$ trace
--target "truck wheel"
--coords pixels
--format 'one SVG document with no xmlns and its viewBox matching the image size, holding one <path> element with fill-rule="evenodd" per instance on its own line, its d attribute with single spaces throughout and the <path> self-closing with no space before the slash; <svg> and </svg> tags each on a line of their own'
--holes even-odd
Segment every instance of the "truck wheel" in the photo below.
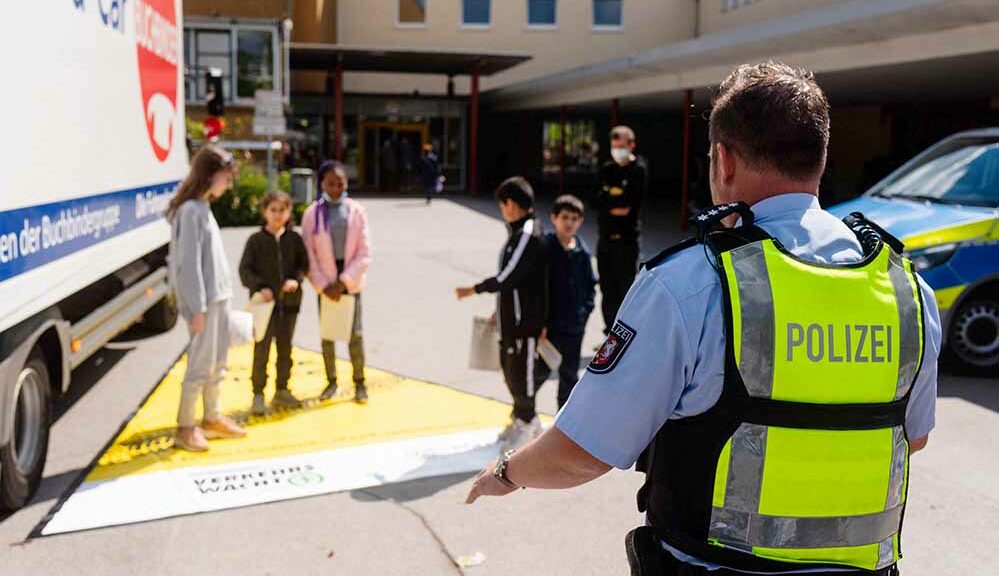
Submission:
<svg viewBox="0 0 999 576">
<path fill-rule="evenodd" d="M 158 332 L 166 332 L 173 328 L 176 324 L 178 317 L 178 310 L 172 296 L 165 296 L 145 313 L 143 317 L 143 323 L 151 329 Z"/>
<path fill-rule="evenodd" d="M 47 452 L 50 418 L 50 384 L 48 371 L 40 353 L 36 349 L 18 375 L 14 397 L 15 415 L 10 443 L 0 449 L 0 510 L 16 510 L 27 504 L 40 485 Z"/>
<path fill-rule="evenodd" d="M 960 306 L 950 322 L 949 345 L 950 351 L 967 372 L 978 375 L 991 375 L 999 373 L 999 301 L 987 297 L 976 298 Z"/>
</svg>

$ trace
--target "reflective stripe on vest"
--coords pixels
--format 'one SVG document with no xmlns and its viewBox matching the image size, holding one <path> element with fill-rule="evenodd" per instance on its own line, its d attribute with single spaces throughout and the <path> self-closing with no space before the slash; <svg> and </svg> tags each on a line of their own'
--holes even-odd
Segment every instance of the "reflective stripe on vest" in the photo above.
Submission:
<svg viewBox="0 0 999 576">
<path fill-rule="evenodd" d="M 922 316 L 918 285 L 909 263 L 886 247 L 857 266 L 822 266 L 806 263 L 784 253 L 770 240 L 745 245 L 721 255 L 730 297 L 734 359 L 750 397 L 819 405 L 859 405 L 891 402 L 906 396 L 914 380 L 923 355 Z M 843 430 L 795 428 L 742 423 L 726 444 L 717 465 L 708 538 L 714 544 L 785 562 L 837 564 L 871 570 L 887 567 L 898 560 L 898 539 L 906 489 L 908 446 L 902 426 Z"/>
</svg>

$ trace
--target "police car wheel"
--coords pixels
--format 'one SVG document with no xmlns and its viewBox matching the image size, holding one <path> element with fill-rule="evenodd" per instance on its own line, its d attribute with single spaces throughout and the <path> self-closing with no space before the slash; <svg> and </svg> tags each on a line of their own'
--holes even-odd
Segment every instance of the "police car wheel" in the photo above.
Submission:
<svg viewBox="0 0 999 576">
<path fill-rule="evenodd" d="M 46 458 L 50 419 L 50 382 L 47 368 L 40 353 L 36 349 L 19 374 L 16 382 L 14 418 L 9 442 L 0 449 L 0 510 L 16 510 L 28 503 L 40 484 Z"/>
<path fill-rule="evenodd" d="M 976 299 L 959 307 L 952 320 L 949 337 L 949 346 L 954 356 L 968 369 L 974 372 L 993 373 L 999 371 L 999 301 L 991 299 Z"/>
</svg>

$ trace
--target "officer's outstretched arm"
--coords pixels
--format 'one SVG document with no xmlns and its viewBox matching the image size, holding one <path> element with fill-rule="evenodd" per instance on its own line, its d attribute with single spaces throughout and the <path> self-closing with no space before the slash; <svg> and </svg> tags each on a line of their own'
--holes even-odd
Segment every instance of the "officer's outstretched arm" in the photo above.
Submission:
<svg viewBox="0 0 999 576">
<path fill-rule="evenodd" d="M 514 483 L 525 488 L 552 489 L 572 488 L 589 482 L 608 472 L 612 467 L 588 453 L 556 427 L 552 427 L 534 441 L 516 452 L 510 460 L 508 467 L 508 477 Z"/>
</svg>

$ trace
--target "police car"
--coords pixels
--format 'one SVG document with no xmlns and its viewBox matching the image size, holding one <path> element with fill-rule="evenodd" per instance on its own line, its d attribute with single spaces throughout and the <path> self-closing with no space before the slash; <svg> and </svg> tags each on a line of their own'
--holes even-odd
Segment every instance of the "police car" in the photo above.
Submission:
<svg viewBox="0 0 999 576">
<path fill-rule="evenodd" d="M 902 240 L 918 272 L 934 290 L 940 311 L 946 346 L 951 356 L 973 373 L 999 373 L 999 127 L 958 133 L 934 145 L 898 169 L 857 199 L 833 207 L 830 211 L 841 217 L 858 210 Z"/>
</svg>

